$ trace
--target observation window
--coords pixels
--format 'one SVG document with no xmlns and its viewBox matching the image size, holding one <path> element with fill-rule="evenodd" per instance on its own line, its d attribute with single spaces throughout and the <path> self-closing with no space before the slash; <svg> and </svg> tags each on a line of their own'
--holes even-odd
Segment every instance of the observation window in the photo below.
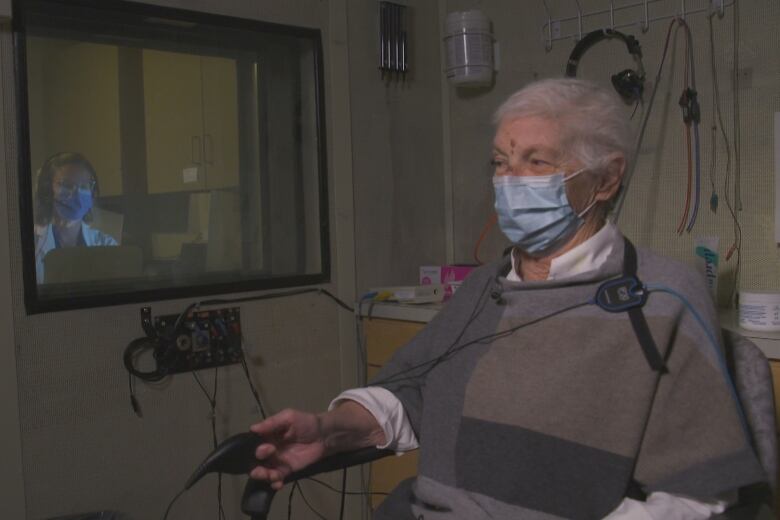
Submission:
<svg viewBox="0 0 780 520">
<path fill-rule="evenodd" d="M 321 33 L 317 30 L 112 0 L 25 0 L 16 4 L 14 22 L 19 104 L 21 226 L 27 312 L 35 312 L 319 283 L 329 280 L 328 224 Z"/>
</svg>

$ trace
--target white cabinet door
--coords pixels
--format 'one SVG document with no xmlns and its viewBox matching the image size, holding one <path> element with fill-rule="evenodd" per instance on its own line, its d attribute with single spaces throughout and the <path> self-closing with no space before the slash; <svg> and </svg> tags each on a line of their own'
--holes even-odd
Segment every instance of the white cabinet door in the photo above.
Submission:
<svg viewBox="0 0 780 520">
<path fill-rule="evenodd" d="M 236 60 L 216 57 L 202 57 L 203 108 L 204 120 L 204 160 L 206 167 L 206 187 L 209 189 L 237 187 L 239 183 L 238 110 L 237 79 Z"/>
<path fill-rule="evenodd" d="M 206 186 L 203 159 L 203 115 L 202 104 L 201 57 L 196 55 L 144 49 L 143 56 L 144 109 L 147 164 L 147 184 L 149 193 L 158 193 L 202 189 Z"/>
</svg>

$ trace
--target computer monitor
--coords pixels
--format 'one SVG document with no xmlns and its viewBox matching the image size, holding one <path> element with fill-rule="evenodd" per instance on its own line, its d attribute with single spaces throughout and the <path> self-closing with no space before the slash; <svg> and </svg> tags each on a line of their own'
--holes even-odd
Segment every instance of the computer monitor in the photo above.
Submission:
<svg viewBox="0 0 780 520">
<path fill-rule="evenodd" d="M 134 246 L 96 246 L 92 247 L 70 247 L 53 249 L 43 258 L 44 270 L 44 284 L 70 283 L 138 278 L 143 275 L 143 256 L 141 248 Z"/>
</svg>

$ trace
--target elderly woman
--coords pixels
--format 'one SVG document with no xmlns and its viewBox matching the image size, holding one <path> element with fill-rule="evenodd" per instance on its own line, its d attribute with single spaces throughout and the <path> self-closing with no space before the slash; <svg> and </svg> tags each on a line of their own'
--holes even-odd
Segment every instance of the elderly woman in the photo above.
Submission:
<svg viewBox="0 0 780 520">
<path fill-rule="evenodd" d="M 260 464 L 251 474 L 279 489 L 284 476 L 330 453 L 373 445 L 401 452 L 420 447 L 419 474 L 410 489 L 390 495 L 374 518 L 477 519 L 698 519 L 722 512 L 738 487 L 765 479 L 752 450 L 717 349 L 680 299 L 668 293 L 650 293 L 639 318 L 651 330 L 650 348 L 635 330 L 627 312 L 608 312 L 594 301 L 601 284 L 635 271 L 641 281 L 671 288 L 704 316 L 706 328 L 717 328 L 714 309 L 701 278 L 681 264 L 633 247 L 605 217 L 617 193 L 631 154 L 632 133 L 623 106 L 613 93 L 587 81 L 559 79 L 533 83 L 510 97 L 497 111 L 493 156 L 495 201 L 500 227 L 514 245 L 507 257 L 478 269 L 430 324 L 394 356 L 367 388 L 349 390 L 337 398 L 329 411 L 318 415 L 287 410 L 251 427 L 266 440 L 255 451 Z"/>
<path fill-rule="evenodd" d="M 37 183 L 35 211 L 35 255 L 37 283 L 44 283 L 44 256 L 55 248 L 82 246 L 113 246 L 119 244 L 114 238 L 90 226 L 93 204 L 98 192 L 98 184 L 96 172 L 90 162 L 81 154 L 74 152 L 61 152 L 48 158 L 39 171 Z"/>
</svg>

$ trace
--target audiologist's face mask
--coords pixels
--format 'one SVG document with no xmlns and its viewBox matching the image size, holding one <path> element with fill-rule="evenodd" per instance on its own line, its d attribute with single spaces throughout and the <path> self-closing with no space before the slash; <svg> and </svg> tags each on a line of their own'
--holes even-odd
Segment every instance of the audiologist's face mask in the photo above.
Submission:
<svg viewBox="0 0 780 520">
<path fill-rule="evenodd" d="M 554 251 L 568 241 L 584 223 L 583 217 L 595 204 L 595 200 L 579 213 L 575 213 L 566 195 L 565 183 L 586 170 L 582 169 L 567 176 L 563 171 L 548 175 L 523 176 L 505 175 L 494 177 L 495 205 L 499 226 L 508 239 L 525 252 L 534 256 L 544 256 Z"/>
<path fill-rule="evenodd" d="M 89 212 L 93 204 L 92 190 L 87 190 L 77 189 L 72 192 L 67 197 L 57 196 L 54 201 L 54 208 L 58 216 L 65 220 L 75 221 L 83 219 L 85 215 Z"/>
<path fill-rule="evenodd" d="M 83 219 L 93 206 L 93 193 L 95 186 L 95 182 L 85 170 L 76 168 L 71 165 L 66 165 L 56 172 L 53 181 L 54 211 L 61 219 L 71 221 Z"/>
</svg>

